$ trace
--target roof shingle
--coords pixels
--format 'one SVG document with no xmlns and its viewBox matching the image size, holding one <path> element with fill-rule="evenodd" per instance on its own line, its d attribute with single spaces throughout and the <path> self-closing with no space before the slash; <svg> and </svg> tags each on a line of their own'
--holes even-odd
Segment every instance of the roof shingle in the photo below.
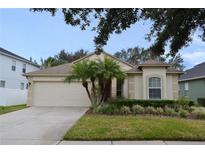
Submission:
<svg viewBox="0 0 205 154">
<path fill-rule="evenodd" d="M 44 69 L 28 73 L 25 74 L 25 76 L 33 76 L 38 75 L 39 77 L 39 75 L 43 76 L 52 75 L 61 76 L 65 76 L 71 73 L 72 67 L 71 69 L 72 63 L 67 63 L 65 64 L 64 64 L 57 66 Z"/>
<path fill-rule="evenodd" d="M 179 81 L 186 80 L 190 80 L 194 78 L 199 78 L 204 77 L 205 79 L 205 62 L 204 62 L 202 63 L 201 63 L 197 65 L 190 69 L 186 70 L 184 74 L 180 76 Z"/>
</svg>

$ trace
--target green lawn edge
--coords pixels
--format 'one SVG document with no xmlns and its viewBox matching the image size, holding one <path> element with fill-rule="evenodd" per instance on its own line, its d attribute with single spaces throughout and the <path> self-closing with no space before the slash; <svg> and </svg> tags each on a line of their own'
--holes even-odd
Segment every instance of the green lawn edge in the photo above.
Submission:
<svg viewBox="0 0 205 154">
<path fill-rule="evenodd" d="M 4 106 L 0 106 L 0 115 L 5 114 L 10 112 L 14 112 L 15 111 L 24 109 L 28 107 L 26 104 L 20 104 L 18 105 Z"/>
<path fill-rule="evenodd" d="M 120 115 L 114 116 L 104 115 L 86 114 L 69 130 L 68 130 L 63 139 L 66 140 L 74 140 L 78 141 L 79 140 L 89 141 L 96 140 L 94 141 L 117 140 L 158 140 L 179 141 L 205 141 L 205 120 L 199 120 L 185 119 L 170 117 L 148 116 L 118 116 Z"/>
</svg>

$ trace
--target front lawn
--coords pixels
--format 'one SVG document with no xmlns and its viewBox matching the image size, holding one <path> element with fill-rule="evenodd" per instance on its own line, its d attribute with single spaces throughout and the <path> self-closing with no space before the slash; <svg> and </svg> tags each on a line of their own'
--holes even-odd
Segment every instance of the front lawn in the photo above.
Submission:
<svg viewBox="0 0 205 154">
<path fill-rule="evenodd" d="M 70 131 L 68 131 L 64 137 L 65 140 L 205 140 L 205 121 L 201 120 L 195 120 L 175 118 L 162 117 L 152 116 L 114 116 L 102 115 L 88 114 L 83 116 Z"/>
<path fill-rule="evenodd" d="M 5 106 L 0 106 L 0 115 L 3 114 L 10 112 L 13 112 L 14 111 L 23 109 L 27 107 L 26 104 L 21 104 L 19 105 Z"/>
</svg>

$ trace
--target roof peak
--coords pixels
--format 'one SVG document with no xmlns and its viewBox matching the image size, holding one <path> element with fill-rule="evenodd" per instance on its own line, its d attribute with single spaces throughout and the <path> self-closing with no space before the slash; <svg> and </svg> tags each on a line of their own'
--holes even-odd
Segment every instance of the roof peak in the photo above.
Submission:
<svg viewBox="0 0 205 154">
<path fill-rule="evenodd" d="M 40 66 L 27 59 L 16 54 L 1 47 L 0 46 L 0 51 L 1 53 L 6 55 L 9 56 L 10 56 L 23 61 L 35 66 L 39 67 Z"/>
<path fill-rule="evenodd" d="M 138 65 L 140 66 L 170 66 L 170 64 L 168 64 L 168 63 L 157 60 L 148 60 L 140 64 Z"/>
</svg>

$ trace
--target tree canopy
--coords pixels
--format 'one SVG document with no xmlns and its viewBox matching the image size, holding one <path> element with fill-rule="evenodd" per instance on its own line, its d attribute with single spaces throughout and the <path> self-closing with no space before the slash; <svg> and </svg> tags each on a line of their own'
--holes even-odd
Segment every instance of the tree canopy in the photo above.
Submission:
<svg viewBox="0 0 205 154">
<path fill-rule="evenodd" d="M 151 21 L 152 25 L 151 24 L 150 32 L 146 35 L 146 39 L 150 40 L 154 38 L 154 43 L 149 47 L 149 51 L 156 55 L 163 55 L 165 51 L 165 47 L 169 44 L 169 53 L 174 57 L 179 50 L 183 47 L 188 46 L 192 41 L 192 37 L 194 33 L 197 29 L 201 29 L 201 34 L 198 36 L 205 42 L 205 9 L 201 8 L 193 9 L 177 9 L 179 8 L 171 9 L 149 9 L 145 8 L 139 9 L 135 8 L 123 9 L 114 9 L 110 8 L 104 9 L 97 8 L 99 9 L 72 9 L 74 8 L 69 9 L 63 8 L 61 10 L 64 16 L 66 24 L 73 26 L 80 26 L 81 29 L 84 30 L 88 27 L 92 26 L 92 30 L 96 30 L 97 35 L 94 39 L 95 44 L 97 49 L 101 49 L 107 42 L 111 34 L 116 33 L 120 33 L 125 30 L 129 28 L 134 24 L 141 20 L 147 21 Z M 59 9 L 51 8 L 53 9 L 45 8 L 39 8 L 37 9 L 30 9 L 35 12 L 38 11 L 46 11 L 50 12 L 54 16 Z M 93 26 L 94 20 L 98 24 Z"/>
<path fill-rule="evenodd" d="M 74 52 L 68 52 L 64 50 L 61 50 L 59 53 L 52 57 L 53 56 L 51 56 L 46 59 L 42 59 L 41 57 L 41 67 L 44 68 L 51 67 L 59 65 L 66 63 L 70 63 L 78 59 L 87 55 L 88 51 L 86 51 L 82 49 L 81 49 L 77 51 L 73 53 Z"/>
<path fill-rule="evenodd" d="M 135 47 L 133 48 L 129 48 L 126 50 L 124 50 L 124 49 L 115 53 L 114 56 L 133 65 L 138 65 L 136 64 L 142 63 L 148 60 L 155 60 L 159 61 L 166 62 L 172 65 L 172 67 L 179 70 L 183 70 L 184 69 L 183 60 L 180 54 L 176 54 L 174 57 L 169 55 L 169 54 L 161 56 L 155 56 L 151 54 L 150 53 L 149 51 L 144 49 L 144 48 Z"/>
</svg>

